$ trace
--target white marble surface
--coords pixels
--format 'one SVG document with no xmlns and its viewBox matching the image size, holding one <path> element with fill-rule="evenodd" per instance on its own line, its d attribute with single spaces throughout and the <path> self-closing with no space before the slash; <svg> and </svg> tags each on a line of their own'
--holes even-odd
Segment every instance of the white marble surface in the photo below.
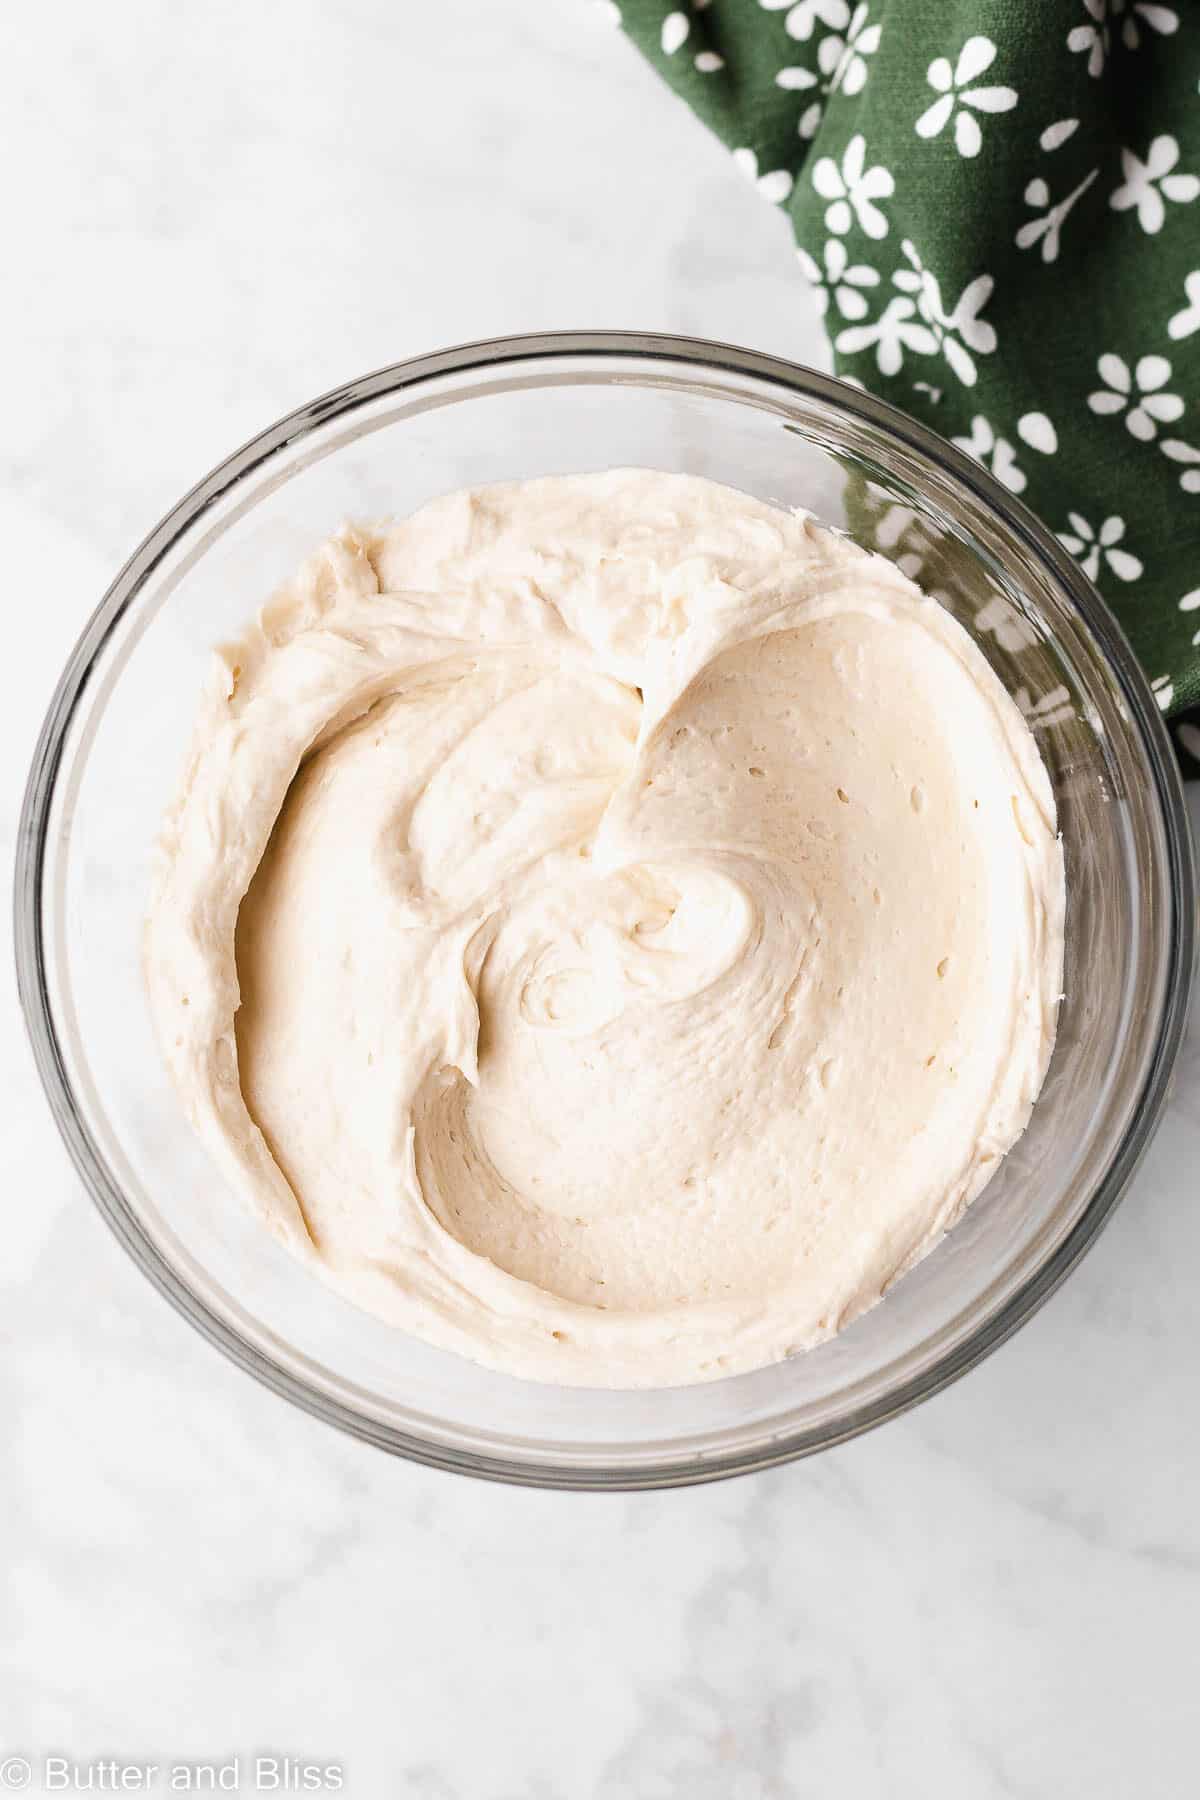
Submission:
<svg viewBox="0 0 1200 1800">
<path fill-rule="evenodd" d="M 292 1411 L 219 1358 L 152 1293 L 90 1208 L 55 1136 L 19 1029 L 7 957 L 0 1025 L 1 1343 L 0 1783 L 54 1750 L 82 1759 L 224 1759 L 261 1750 L 345 1764 L 345 1790 L 365 1800 L 806 1800 L 806 1796 L 1177 1798 L 1194 1791 L 1200 1558 L 1197 1276 L 1200 1260 L 1200 1033 L 1193 1031 L 1166 1123 L 1114 1225 L 1053 1303 L 987 1366 L 915 1415 L 812 1463 L 706 1490 L 605 1500 L 489 1488 L 395 1463 Z M 820 337 L 779 217 L 751 195 L 719 151 L 586 1 L 220 0 L 203 7 L 66 0 L 23 12 L 7 43 L 3 146 L 7 259 L 0 299 L 10 355 L 0 430 L 8 647 L 0 821 L 7 854 L 33 735 L 61 661 L 113 569 L 169 502 L 228 448 L 295 403 L 363 369 L 442 343 L 511 330 L 589 324 L 690 330 L 814 360 Z"/>
</svg>

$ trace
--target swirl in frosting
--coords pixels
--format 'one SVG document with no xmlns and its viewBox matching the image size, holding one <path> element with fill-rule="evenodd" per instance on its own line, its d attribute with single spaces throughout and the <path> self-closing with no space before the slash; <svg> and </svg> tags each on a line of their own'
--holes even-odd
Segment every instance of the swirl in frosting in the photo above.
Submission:
<svg viewBox="0 0 1200 1800">
<path fill-rule="evenodd" d="M 952 1226 L 1026 1125 L 1051 1052 L 1063 962 L 1063 869 L 1050 784 L 1027 725 L 961 626 L 887 562 L 808 520 L 690 476 L 620 471 L 477 489 L 438 500 L 398 526 L 342 529 L 222 657 L 164 842 L 146 940 L 147 982 L 160 1040 L 193 1122 L 260 1215 L 349 1299 L 431 1341 L 523 1377 L 600 1386 L 671 1385 L 761 1365 L 827 1338 L 873 1303 Z"/>
</svg>

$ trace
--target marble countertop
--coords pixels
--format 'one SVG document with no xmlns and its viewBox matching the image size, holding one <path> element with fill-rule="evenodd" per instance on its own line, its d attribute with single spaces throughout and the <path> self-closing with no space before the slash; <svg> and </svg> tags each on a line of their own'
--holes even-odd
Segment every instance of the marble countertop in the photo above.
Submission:
<svg viewBox="0 0 1200 1800">
<path fill-rule="evenodd" d="M 1194 1792 L 1199 1548 L 1200 1027 L 1194 1022 L 1165 1123 L 1113 1225 L 1058 1297 L 988 1364 L 918 1412 L 832 1454 L 764 1476 L 673 1494 L 599 1498 L 496 1489 L 394 1462 L 290 1409 L 222 1360 L 151 1291 L 88 1203 L 56 1137 L 23 1039 L 6 955 L 0 1037 L 2 1191 L 0 1413 L 8 1471 L 0 1490 L 0 1785 L 55 1791 L 44 1757 L 239 1766 L 240 1792 L 255 1792 L 255 1754 L 341 1766 L 343 1792 L 431 1800 L 799 1800 L 807 1796 L 1171 1798 Z M 232 446 L 293 405 L 367 368 L 449 342 L 510 331 L 595 324 L 694 332 L 823 362 L 820 331 L 779 215 L 753 197 L 723 154 L 590 3 L 241 0 L 167 11 L 147 0 L 25 9 L 9 44 L 3 143 L 9 247 L 3 301 L 11 349 L 0 435 L 8 652 L 0 826 L 8 859 L 31 744 L 61 662 L 116 566 L 171 501 Z"/>
</svg>

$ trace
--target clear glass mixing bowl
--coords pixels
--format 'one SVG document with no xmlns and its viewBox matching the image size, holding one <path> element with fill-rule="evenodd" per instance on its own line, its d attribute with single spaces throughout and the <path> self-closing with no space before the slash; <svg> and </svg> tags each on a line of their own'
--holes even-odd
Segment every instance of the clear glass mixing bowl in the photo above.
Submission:
<svg viewBox="0 0 1200 1800">
<path fill-rule="evenodd" d="M 386 1449 L 446 1468 L 547 1486 L 601 1488 L 682 1484 L 769 1465 L 830 1445 L 903 1411 L 968 1369 L 1024 1321 L 1073 1266 L 1112 1210 L 1155 1126 L 1183 1025 L 1193 948 L 1193 872 L 1179 778 L 1149 686 L 1096 592 L 1049 534 L 979 466 L 905 416 L 849 386 L 766 356 L 699 341 L 625 334 L 568 334 L 482 343 L 403 363 L 350 384 L 273 425 L 209 475 L 152 532 L 117 578 L 82 636 L 58 687 L 34 757 L 17 851 L 16 936 L 20 991 L 37 1063 L 59 1126 L 86 1185 L 125 1247 L 180 1311 L 235 1361 L 288 1399 Z M 342 519 L 401 514 L 464 484 L 624 465 L 691 471 L 816 515 L 895 555 L 921 559 L 920 580 L 955 612 L 1032 720 L 1056 790 L 1068 875 L 1065 993 L 1054 1060 L 1028 1130 L 981 1198 L 938 1249 L 837 1340 L 779 1366 L 697 1387 L 649 1392 L 583 1391 L 515 1381 L 423 1345 L 355 1310 L 315 1280 L 242 1211 L 188 1128 L 155 1050 L 138 961 L 151 847 L 179 773 L 209 655 Z"/>
</svg>

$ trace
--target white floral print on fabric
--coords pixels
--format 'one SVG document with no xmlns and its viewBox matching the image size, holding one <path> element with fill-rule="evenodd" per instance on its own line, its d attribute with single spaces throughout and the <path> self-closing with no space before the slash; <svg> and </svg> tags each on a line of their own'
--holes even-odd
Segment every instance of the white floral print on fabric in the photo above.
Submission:
<svg viewBox="0 0 1200 1800">
<path fill-rule="evenodd" d="M 1120 580 L 1127 582 L 1136 580 L 1144 573 L 1142 562 L 1127 550 L 1120 548 L 1126 529 L 1124 519 L 1115 515 L 1106 518 L 1097 529 L 1078 513 L 1071 511 L 1067 517 L 1072 530 L 1056 534 L 1064 547 L 1079 560 L 1084 573 L 1094 582 L 1105 564 Z"/>
<path fill-rule="evenodd" d="M 699 73 L 706 74 L 717 72 L 725 67 L 724 59 L 718 53 L 711 51 L 701 51 L 694 58 L 694 66 Z"/>
<path fill-rule="evenodd" d="M 684 12 L 674 11 L 665 17 L 661 26 L 660 41 L 663 53 L 669 56 L 675 54 L 688 38 L 690 31 L 690 20 Z"/>
<path fill-rule="evenodd" d="M 955 436 L 951 441 L 959 448 L 973 456 L 993 473 L 999 481 L 1013 493 L 1020 493 L 1027 486 L 1027 477 L 1017 464 L 1014 446 L 1003 437 L 998 437 L 989 421 L 982 414 L 972 418 L 970 436 Z"/>
<path fill-rule="evenodd" d="M 894 286 L 915 297 L 918 312 L 934 333 L 936 347 L 964 385 L 973 387 L 977 378 L 977 368 L 971 352 L 990 355 L 996 349 L 997 337 L 994 326 L 979 317 L 994 291 L 994 278 L 988 274 L 977 276 L 963 290 L 955 306 L 949 312 L 944 308 L 939 282 L 932 272 L 924 266 L 914 245 L 906 238 L 900 247 L 911 268 L 898 270 L 893 277 Z"/>
<path fill-rule="evenodd" d="M 881 513 L 875 525 L 874 542 L 885 551 L 893 551 L 911 529 L 916 525 L 917 515 L 912 509 L 897 503 L 892 503 Z"/>
<path fill-rule="evenodd" d="M 846 95 L 853 96 L 861 92 L 869 75 L 867 60 L 878 49 L 882 33 L 882 25 L 869 23 L 869 4 L 862 0 L 852 15 L 844 39 L 833 33 L 823 39 L 818 48 L 818 64 L 829 79 L 828 92 L 844 91 Z"/>
<path fill-rule="evenodd" d="M 801 115 L 797 128 L 799 136 L 807 142 L 815 136 L 823 118 L 827 88 L 821 84 L 818 75 L 804 66 L 782 68 L 775 76 L 775 84 L 786 90 L 806 91 L 817 89 L 817 95 Z"/>
<path fill-rule="evenodd" d="M 1110 195 L 1110 206 L 1118 212 L 1136 208 L 1139 225 L 1148 234 L 1157 234 L 1162 228 L 1166 215 L 1165 200 L 1180 204 L 1192 203 L 1200 193 L 1200 177 L 1190 173 L 1174 172 L 1180 155 L 1177 139 L 1163 133 L 1151 142 L 1144 162 L 1130 149 L 1121 150 L 1122 169 L 1125 179 Z"/>
<path fill-rule="evenodd" d="M 1180 595 L 1200 592 L 1200 394 L 1192 366 L 1200 350 L 1200 115 L 1192 10 L 1200 28 L 1200 0 L 1075 0 L 1024 8 L 1015 0 L 902 10 L 900 0 L 715 0 L 703 11 L 700 0 L 617 1 L 628 33 L 679 95 L 733 148 L 744 173 L 791 216 L 798 278 L 812 286 L 840 376 L 908 408 L 990 471 L 1059 530 L 1106 593 L 1149 674 L 1170 674 L 1174 709 L 1200 727 L 1199 609 L 1179 611 Z M 937 547 L 925 549 L 918 578 L 936 587 L 943 567 Z M 691 21 L 678 49 L 663 51 L 663 19 Z M 695 66 L 710 44 L 726 66 L 709 75 Z M 891 553 L 916 560 L 922 548 L 910 531 Z M 1036 699 L 1046 688 L 1026 675 Z"/>
<path fill-rule="evenodd" d="M 768 11 L 786 11 L 785 28 L 793 40 L 806 42 L 810 40 L 818 21 L 831 30 L 842 31 L 850 21 L 850 0 L 759 0 L 760 7 Z"/>
<path fill-rule="evenodd" d="M 1040 241 L 1042 262 L 1049 263 L 1057 260 L 1060 251 L 1062 227 L 1073 208 L 1097 179 L 1099 168 L 1093 170 L 1059 202 L 1052 204 L 1049 186 L 1043 178 L 1035 177 L 1026 187 L 1024 197 L 1027 206 L 1043 209 L 1039 216 L 1020 227 L 1015 238 L 1016 246 L 1023 250 L 1032 247 Z"/>
<path fill-rule="evenodd" d="M 1200 269 L 1187 274 L 1184 284 L 1185 293 L 1188 304 L 1170 318 L 1167 327 L 1168 336 L 1174 340 L 1186 338 L 1200 329 Z"/>
<path fill-rule="evenodd" d="M 917 305 L 912 299 L 897 295 L 890 299 L 883 313 L 872 323 L 848 327 L 839 333 L 834 346 L 842 354 L 853 354 L 873 348 L 879 373 L 893 377 L 902 368 L 906 349 L 920 355 L 934 355 L 940 346 L 933 330 L 917 316 Z"/>
<path fill-rule="evenodd" d="M 1103 72 L 1110 49 L 1110 36 L 1108 22 L 1108 0 L 1083 0 L 1083 5 L 1089 17 L 1088 22 L 1075 26 L 1068 35 L 1067 48 L 1074 53 L 1087 53 L 1087 73 L 1097 79 Z"/>
<path fill-rule="evenodd" d="M 1174 34 L 1179 28 L 1179 18 L 1174 9 L 1151 0 L 1109 0 L 1109 15 L 1112 28 L 1124 14 L 1120 35 L 1126 47 L 1132 50 L 1139 48 L 1142 42 L 1142 26 L 1148 27 L 1151 32 L 1166 36 Z"/>
<path fill-rule="evenodd" d="M 1179 610 L 1183 612 L 1189 612 L 1200 610 L 1200 587 L 1183 596 L 1178 603 Z"/>
<path fill-rule="evenodd" d="M 874 528 L 874 540 L 910 581 L 916 581 L 923 568 L 928 554 L 934 548 L 923 528 L 923 523 L 909 506 L 889 506 Z"/>
<path fill-rule="evenodd" d="M 850 21 L 844 37 L 835 32 L 822 38 L 817 49 L 819 75 L 803 65 L 785 67 L 777 72 L 774 85 L 786 90 L 806 91 L 817 90 L 814 98 L 801 115 L 797 129 L 802 139 L 810 141 L 817 133 L 829 98 L 839 90 L 850 96 L 861 93 L 869 73 L 867 60 L 878 48 L 882 32 L 882 26 L 869 24 L 869 3 L 861 0 Z"/>
<path fill-rule="evenodd" d="M 1056 430 L 1051 420 L 1042 412 L 1031 412 L 1021 416 L 1017 423 L 1017 432 L 1022 441 L 1043 455 L 1057 454 L 1058 439 Z"/>
<path fill-rule="evenodd" d="M 914 581 L 925 565 L 925 559 L 935 546 L 925 527 L 925 521 L 907 506 L 893 502 L 884 508 L 874 523 L 874 542 L 889 555 L 900 571 Z"/>
<path fill-rule="evenodd" d="M 1014 694 L 1014 701 L 1032 729 L 1036 731 L 1064 723 L 1077 716 L 1069 691 L 1064 685 L 1058 685 L 1034 703 L 1027 687 L 1019 687 Z"/>
<path fill-rule="evenodd" d="M 975 616 L 975 624 L 980 631 L 994 635 L 999 646 L 1010 654 L 1016 654 L 1037 642 L 1036 632 L 1002 593 L 996 593 Z"/>
<path fill-rule="evenodd" d="M 850 139 L 839 167 L 832 157 L 820 157 L 813 168 L 812 183 L 817 194 L 830 202 L 825 213 L 825 226 L 834 235 L 843 236 L 850 230 L 855 217 L 864 232 L 873 239 L 884 239 L 889 229 L 887 217 L 874 202 L 892 196 L 895 183 L 890 172 L 880 164 L 867 169 L 865 140 L 861 132 Z"/>
<path fill-rule="evenodd" d="M 1078 128 L 1080 122 L 1078 118 L 1065 118 L 1046 127 L 1039 136 L 1039 146 L 1044 152 L 1051 153 L 1059 148 L 1070 139 Z"/>
<path fill-rule="evenodd" d="M 878 517 L 874 532 L 874 541 L 882 549 L 891 555 L 897 567 L 911 579 L 916 580 L 924 567 L 926 555 L 934 547 L 913 509 L 892 502 Z M 905 549 L 900 548 L 906 542 L 909 547 Z"/>
<path fill-rule="evenodd" d="M 786 200 L 791 192 L 795 181 L 790 170 L 780 169 L 759 173 L 756 153 L 751 148 L 741 147 L 732 152 L 735 165 L 746 178 L 756 185 L 762 196 L 777 205 Z"/>
<path fill-rule="evenodd" d="M 1166 711 L 1170 707 L 1174 693 L 1173 683 L 1169 675 L 1164 674 L 1152 680 L 1151 685 L 1154 695 L 1161 710 Z"/>
<path fill-rule="evenodd" d="M 1111 352 L 1100 356 L 1097 366 L 1104 388 L 1088 394 L 1088 406 L 1097 415 L 1124 414 L 1127 429 L 1139 440 L 1148 442 L 1157 436 L 1158 425 L 1177 421 L 1184 412 L 1184 401 L 1178 394 L 1163 391 L 1171 375 L 1171 362 L 1156 354 L 1141 357 L 1132 372 L 1124 360 Z"/>
<path fill-rule="evenodd" d="M 869 309 L 867 298 L 861 290 L 878 286 L 880 279 L 879 271 L 866 265 L 850 265 L 846 247 L 841 239 L 835 238 L 825 242 L 821 264 L 802 248 L 797 248 L 797 259 L 814 288 L 817 307 L 822 316 L 826 313 L 832 298 L 840 315 L 847 320 L 858 320 L 865 317 Z"/>
<path fill-rule="evenodd" d="M 976 35 L 967 40 L 953 68 L 946 57 L 938 57 L 928 67 L 927 81 L 941 96 L 917 120 L 915 130 L 920 137 L 928 139 L 938 136 L 953 116 L 955 145 L 962 156 L 972 158 L 978 155 L 982 145 L 982 132 L 975 112 L 998 113 L 1013 109 L 1018 104 L 1018 94 L 1011 86 L 971 86 L 991 65 L 997 54 L 995 43 L 986 36 Z"/>
<path fill-rule="evenodd" d="M 1174 462 L 1185 465 L 1179 481 L 1180 490 L 1190 494 L 1200 494 L 1200 449 L 1192 446 L 1180 440 L 1164 440 L 1161 446 L 1164 455 Z"/>
</svg>

